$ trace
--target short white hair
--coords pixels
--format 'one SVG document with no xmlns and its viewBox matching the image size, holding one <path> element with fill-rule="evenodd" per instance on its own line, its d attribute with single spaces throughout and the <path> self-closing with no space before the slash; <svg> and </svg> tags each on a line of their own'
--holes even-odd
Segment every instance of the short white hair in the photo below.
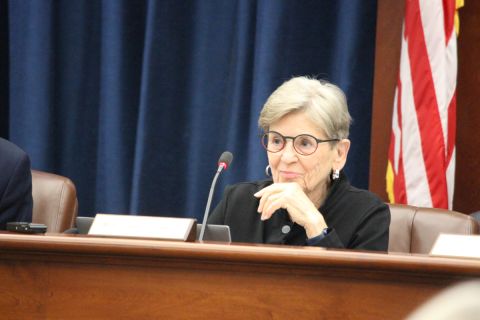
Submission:
<svg viewBox="0 0 480 320">
<path fill-rule="evenodd" d="M 285 82 L 272 93 L 264 105 L 259 117 L 258 124 L 261 129 L 266 132 L 273 123 L 288 114 L 296 112 L 305 112 L 310 119 L 317 125 L 319 129 L 323 130 L 329 139 L 344 139 L 349 137 L 349 128 L 352 120 L 348 110 L 346 97 L 342 90 L 337 86 L 324 80 L 319 80 L 303 76 L 301 77 L 295 77 Z"/>
</svg>

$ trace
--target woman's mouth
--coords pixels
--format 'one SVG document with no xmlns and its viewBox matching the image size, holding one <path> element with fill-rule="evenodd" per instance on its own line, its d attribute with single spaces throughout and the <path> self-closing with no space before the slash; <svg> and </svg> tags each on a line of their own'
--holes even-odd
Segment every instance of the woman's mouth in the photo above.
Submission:
<svg viewBox="0 0 480 320">
<path fill-rule="evenodd" d="M 291 180 L 296 179 L 302 176 L 303 175 L 297 172 L 285 171 L 279 171 L 280 178 L 283 180 Z"/>
</svg>

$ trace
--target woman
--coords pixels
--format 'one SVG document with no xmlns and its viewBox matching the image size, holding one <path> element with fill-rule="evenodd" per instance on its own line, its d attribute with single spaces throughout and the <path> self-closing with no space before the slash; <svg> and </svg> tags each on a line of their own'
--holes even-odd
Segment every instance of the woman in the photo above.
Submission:
<svg viewBox="0 0 480 320">
<path fill-rule="evenodd" d="M 339 88 L 332 84 L 305 77 L 297 77 L 286 82 L 273 92 L 263 107 L 259 119 L 259 126 L 263 130 L 262 143 L 267 152 L 268 158 L 267 173 L 272 179 L 238 184 L 226 188 L 222 200 L 212 213 L 208 222 L 212 224 L 225 224 L 230 226 L 233 241 L 244 242 L 298 245 L 312 245 L 324 247 L 387 251 L 388 245 L 390 214 L 388 206 L 372 193 L 352 187 L 342 170 L 346 162 L 350 144 L 348 137 L 351 118 L 348 112 L 345 95 Z"/>
</svg>

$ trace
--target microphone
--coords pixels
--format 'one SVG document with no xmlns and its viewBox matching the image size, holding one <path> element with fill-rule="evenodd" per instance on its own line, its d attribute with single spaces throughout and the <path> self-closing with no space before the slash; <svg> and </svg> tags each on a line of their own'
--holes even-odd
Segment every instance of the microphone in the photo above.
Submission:
<svg viewBox="0 0 480 320">
<path fill-rule="evenodd" d="M 218 166 L 223 168 L 225 171 L 233 160 L 233 154 L 231 153 L 232 152 L 226 151 L 222 153 L 218 161 Z M 219 170 L 218 168 L 217 171 Z"/>
<path fill-rule="evenodd" d="M 203 221 L 200 233 L 198 240 L 203 241 L 205 230 L 207 223 L 208 216 L 214 189 L 219 175 L 223 170 L 226 170 L 233 160 L 233 154 L 228 151 L 224 151 L 221 155 L 218 161 L 218 167 L 210 188 L 208 199 L 204 214 Z"/>
</svg>

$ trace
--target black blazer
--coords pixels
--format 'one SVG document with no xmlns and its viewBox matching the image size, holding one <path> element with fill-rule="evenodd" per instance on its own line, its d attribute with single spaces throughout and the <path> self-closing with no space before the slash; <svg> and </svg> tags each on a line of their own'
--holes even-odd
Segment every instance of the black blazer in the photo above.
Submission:
<svg viewBox="0 0 480 320">
<path fill-rule="evenodd" d="M 389 207 L 375 195 L 368 191 L 355 188 L 350 185 L 346 176 L 342 173 L 339 178 L 332 183 L 327 198 L 319 210 L 323 215 L 329 228 L 329 233 L 314 245 L 323 247 L 386 251 L 388 247 L 390 216 Z M 260 201 L 252 195 L 272 183 L 272 180 L 265 180 L 253 182 L 241 183 L 226 188 L 222 199 L 209 218 L 208 223 L 230 225 L 232 241 L 238 242 L 298 245 L 307 245 L 307 236 L 304 228 L 292 222 L 286 210 L 282 209 L 278 210 L 269 220 L 261 221 L 257 208 Z"/>
<path fill-rule="evenodd" d="M 15 145 L 6 140 L 0 138 L 0 229 L 6 229 L 6 222 L 19 221 L 32 222 L 32 208 L 33 204 L 32 195 L 32 182 L 29 157 L 26 153 Z"/>
</svg>

